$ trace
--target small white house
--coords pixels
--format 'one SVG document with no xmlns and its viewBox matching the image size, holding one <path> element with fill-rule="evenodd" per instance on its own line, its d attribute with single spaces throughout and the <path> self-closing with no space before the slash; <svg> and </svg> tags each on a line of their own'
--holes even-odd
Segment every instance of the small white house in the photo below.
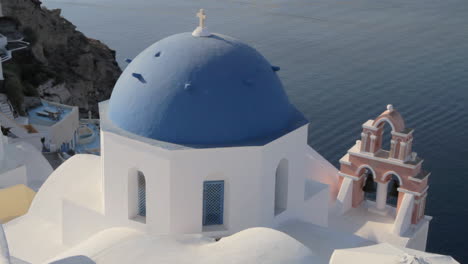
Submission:
<svg viewBox="0 0 468 264">
<path fill-rule="evenodd" d="M 53 152 L 60 151 L 65 152 L 71 149 L 74 149 L 78 140 L 79 116 L 79 112 L 78 107 L 61 104 L 44 100 L 41 100 L 41 105 L 28 110 L 28 116 L 29 124 L 31 125 L 41 133 L 45 139 L 44 145 L 49 151 Z"/>
</svg>

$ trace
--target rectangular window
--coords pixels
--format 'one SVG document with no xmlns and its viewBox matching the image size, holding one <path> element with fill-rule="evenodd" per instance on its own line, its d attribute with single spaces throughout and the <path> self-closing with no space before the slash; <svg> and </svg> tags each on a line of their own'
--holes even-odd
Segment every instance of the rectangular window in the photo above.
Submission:
<svg viewBox="0 0 468 264">
<path fill-rule="evenodd" d="M 146 223 L 146 213 L 147 215 L 146 208 L 146 180 L 145 176 L 142 172 L 133 168 L 129 169 L 128 180 L 128 215 L 129 219 L 143 223 Z"/>
<path fill-rule="evenodd" d="M 224 203 L 224 181 L 205 181 L 203 188 L 203 226 L 216 225 L 223 225 Z"/>
<path fill-rule="evenodd" d="M 138 172 L 138 215 L 145 217 L 146 217 L 146 184 L 145 177 L 142 172 Z"/>
</svg>

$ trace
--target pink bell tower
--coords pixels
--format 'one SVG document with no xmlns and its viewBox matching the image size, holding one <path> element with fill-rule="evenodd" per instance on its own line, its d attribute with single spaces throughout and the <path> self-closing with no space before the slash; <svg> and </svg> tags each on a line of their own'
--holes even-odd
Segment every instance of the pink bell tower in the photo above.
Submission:
<svg viewBox="0 0 468 264">
<path fill-rule="evenodd" d="M 428 187 L 428 178 L 430 174 L 422 169 L 423 160 L 412 151 L 413 135 L 414 129 L 406 128 L 404 120 L 398 111 L 394 109 L 392 105 L 388 105 L 386 110 L 374 120 L 369 120 L 362 125 L 361 141 L 357 139 L 356 143 L 340 161 L 339 181 L 340 189 L 337 200 L 342 205 L 341 209 L 342 213 L 360 206 L 366 199 L 365 190 L 368 186 L 376 183 L 375 203 L 370 202 L 369 210 L 386 215 L 391 207 L 387 202 L 389 192 L 389 182 L 393 180 L 395 194 L 397 199 L 395 214 L 394 233 L 403 234 L 411 224 L 415 225 L 424 217 L 424 213 Z M 391 141 L 389 150 L 382 149 L 383 136 L 385 122 L 391 126 Z"/>
</svg>

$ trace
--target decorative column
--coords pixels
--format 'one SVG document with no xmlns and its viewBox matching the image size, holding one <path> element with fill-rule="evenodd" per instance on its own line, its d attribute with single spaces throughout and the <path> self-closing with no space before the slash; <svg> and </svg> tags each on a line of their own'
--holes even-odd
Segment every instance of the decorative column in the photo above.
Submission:
<svg viewBox="0 0 468 264">
<path fill-rule="evenodd" d="M 395 149 L 396 141 L 392 139 L 391 142 L 390 152 L 389 157 L 392 158 L 394 157 L 395 153 Z"/>
<path fill-rule="evenodd" d="M 412 143 L 413 139 L 411 139 L 408 143 L 407 147 L 406 154 L 405 158 L 408 156 L 412 154 Z"/>
<path fill-rule="evenodd" d="M 399 158 L 400 160 L 404 160 L 406 157 L 405 158 L 406 150 L 406 145 L 408 145 L 404 142 L 400 142 Z"/>
<path fill-rule="evenodd" d="M 366 148 L 368 138 L 368 134 L 366 133 L 361 133 L 361 145 L 360 150 L 361 152 L 365 152 L 366 151 L 365 147 Z"/>
<path fill-rule="evenodd" d="M 369 152 L 374 153 L 375 151 L 375 142 L 377 137 L 374 135 L 372 135 L 370 136 L 371 140 L 370 148 Z"/>
<path fill-rule="evenodd" d="M 425 208 L 427 195 L 426 195 L 422 198 L 421 203 L 420 212 L 420 216 L 418 220 L 418 221 L 424 217 L 425 213 Z"/>
<path fill-rule="evenodd" d="M 387 190 L 388 182 L 385 183 L 377 182 L 377 189 L 376 206 L 378 210 L 383 210 L 386 208 Z"/>
<path fill-rule="evenodd" d="M 415 207 L 415 210 L 417 210 L 416 215 L 416 219 L 413 220 L 415 220 L 414 223 L 418 223 L 424 216 L 425 205 L 426 201 L 427 194 L 425 194 L 416 201 L 417 203 L 417 207 Z"/>
</svg>

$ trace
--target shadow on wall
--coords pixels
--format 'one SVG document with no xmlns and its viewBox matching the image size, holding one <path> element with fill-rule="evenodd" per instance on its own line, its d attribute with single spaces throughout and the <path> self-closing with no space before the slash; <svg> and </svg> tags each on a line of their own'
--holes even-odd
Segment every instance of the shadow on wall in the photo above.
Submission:
<svg viewBox="0 0 468 264">
<path fill-rule="evenodd" d="M 88 257 L 86 256 L 78 255 L 80 256 L 74 256 L 59 260 L 49 263 L 50 264 L 96 264 L 95 262 Z"/>
</svg>

